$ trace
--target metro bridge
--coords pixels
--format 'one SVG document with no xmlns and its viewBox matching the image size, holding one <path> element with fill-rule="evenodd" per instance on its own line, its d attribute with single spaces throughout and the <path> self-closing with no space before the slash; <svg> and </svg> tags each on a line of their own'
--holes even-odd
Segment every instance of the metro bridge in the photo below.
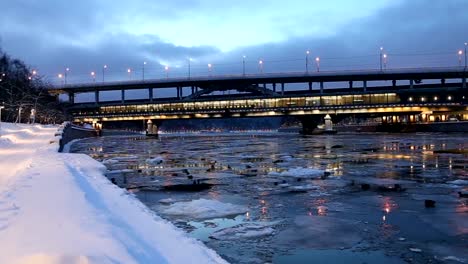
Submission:
<svg viewBox="0 0 468 264">
<path fill-rule="evenodd" d="M 208 77 L 178 78 L 136 81 L 78 84 L 55 87 L 48 91 L 53 94 L 68 94 L 69 100 L 67 107 L 75 122 L 91 122 L 98 125 L 114 122 L 144 120 L 156 131 L 163 120 L 173 119 L 282 116 L 289 115 L 297 116 L 302 123 L 304 133 L 311 133 L 327 114 L 331 115 L 333 121 L 337 122 L 349 116 L 376 117 L 383 123 L 407 123 L 443 121 L 453 118 L 460 120 L 468 120 L 468 91 L 466 82 L 467 72 L 465 67 L 433 68 L 324 72 L 273 73 L 250 75 L 228 75 Z M 129 91 L 147 90 L 147 98 L 135 100 L 126 99 Z M 120 99 L 108 101 L 100 100 L 102 92 L 119 91 Z M 75 96 L 82 93 L 94 93 L 94 102 L 75 102 Z M 173 89 L 177 96 L 167 97 L 157 96 L 162 89 Z M 286 85 L 294 85 L 295 89 L 286 89 Z"/>
</svg>

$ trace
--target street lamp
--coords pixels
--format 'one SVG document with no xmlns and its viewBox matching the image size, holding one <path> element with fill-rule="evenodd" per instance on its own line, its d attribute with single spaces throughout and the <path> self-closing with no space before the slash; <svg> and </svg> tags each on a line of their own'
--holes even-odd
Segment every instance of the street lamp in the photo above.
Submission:
<svg viewBox="0 0 468 264">
<path fill-rule="evenodd" d="M 306 52 L 305 65 L 306 69 L 306 73 L 310 72 L 309 71 L 308 69 L 309 61 L 309 56 L 310 52 L 308 49 Z"/>
<path fill-rule="evenodd" d="M 143 82 L 145 79 L 145 65 L 148 63 L 145 61 L 143 62 L 142 77 Z"/>
<path fill-rule="evenodd" d="M 0 105 L 0 137 L 1 135 L 1 120 L 2 122 L 1 115 L 2 109 L 6 108 L 2 105 L 1 107 Z"/>
<path fill-rule="evenodd" d="M 383 47 L 380 47 L 380 56 L 379 54 L 380 62 L 380 69 L 382 72 L 383 68 L 382 64 L 383 54 Z"/>
<path fill-rule="evenodd" d="M 212 76 L 212 64 L 210 63 L 208 64 L 209 76 Z"/>
<path fill-rule="evenodd" d="M 61 74 L 58 74 L 58 77 L 61 83 L 61 85 L 65 84 L 63 82 L 63 74 L 59 73 Z"/>
<path fill-rule="evenodd" d="M 95 81 L 95 73 L 93 70 L 91 73 L 91 76 L 93 80 L 94 83 Z"/>
<path fill-rule="evenodd" d="M 104 84 L 105 80 L 105 72 L 107 68 L 107 65 L 104 65 L 102 69 L 102 81 Z"/>
<path fill-rule="evenodd" d="M 166 65 L 164 69 L 165 69 L 166 75 L 166 79 L 168 79 L 169 66 Z"/>
<path fill-rule="evenodd" d="M 317 72 L 320 72 L 320 58 L 318 57 L 316 57 L 315 62 L 316 60 Z"/>
<path fill-rule="evenodd" d="M 243 61 L 242 59 L 243 69 L 243 76 L 245 76 L 245 61 L 246 57 L 247 56 L 243 55 Z"/>
<path fill-rule="evenodd" d="M 384 68 L 385 70 L 387 66 L 387 56 L 388 58 L 387 54 L 383 54 L 383 58 Z"/>
<path fill-rule="evenodd" d="M 189 57 L 188 60 L 188 79 L 190 79 L 191 75 L 191 64 L 192 58 Z"/>
<path fill-rule="evenodd" d="M 129 76 L 129 80 L 131 80 L 131 74 L 132 70 L 129 68 L 128 67 L 127 72 Z"/>
<path fill-rule="evenodd" d="M 65 69 L 65 86 L 67 83 L 67 79 L 68 73 L 70 70 L 68 67 Z"/>
<path fill-rule="evenodd" d="M 464 51 L 460 50 L 458 52 L 458 58 L 459 66 L 461 66 L 461 62 L 462 58 L 461 58 L 463 54 L 463 52 Z"/>
<path fill-rule="evenodd" d="M 263 73 L 263 60 L 259 60 L 259 67 L 260 73 Z"/>
<path fill-rule="evenodd" d="M 465 65 L 465 69 L 467 66 L 467 47 L 468 43 L 466 41 L 464 44 L 464 53 Z"/>
</svg>

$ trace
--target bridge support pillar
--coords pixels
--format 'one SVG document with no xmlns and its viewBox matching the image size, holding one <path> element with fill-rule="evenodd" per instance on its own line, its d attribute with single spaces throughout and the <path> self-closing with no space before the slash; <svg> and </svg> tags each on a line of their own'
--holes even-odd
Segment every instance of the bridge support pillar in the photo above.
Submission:
<svg viewBox="0 0 468 264">
<path fill-rule="evenodd" d="M 396 87 L 396 80 L 392 80 L 392 86 L 395 87 Z"/>
<path fill-rule="evenodd" d="M 149 101 L 152 102 L 153 100 L 153 88 L 149 88 L 148 92 L 149 94 Z"/>
<path fill-rule="evenodd" d="M 153 122 L 150 118 L 147 122 L 147 126 L 146 133 L 147 136 L 158 136 L 159 127 L 157 122 Z"/>
<path fill-rule="evenodd" d="M 281 83 L 281 95 L 284 95 L 284 83 Z"/>
<path fill-rule="evenodd" d="M 191 86 L 191 94 L 194 94 L 195 93 L 195 89 L 194 86 Z"/>
<path fill-rule="evenodd" d="M 98 104 L 100 100 L 99 96 L 99 92 L 97 89 L 95 92 L 95 103 Z"/>
<path fill-rule="evenodd" d="M 446 81 L 445 80 L 443 77 L 441 80 L 441 85 L 444 86 L 445 86 Z"/>
<path fill-rule="evenodd" d="M 309 91 L 312 91 L 312 82 L 308 82 Z"/>
<path fill-rule="evenodd" d="M 69 99 L 69 103 L 71 104 L 74 104 L 75 98 L 75 94 L 74 93 L 69 93 L 68 95 Z"/>
<path fill-rule="evenodd" d="M 463 77 L 462 80 L 462 88 L 467 88 L 466 81 L 466 77 Z"/>
<path fill-rule="evenodd" d="M 413 89 L 414 85 L 414 80 L 411 79 L 410 82 L 410 89 Z"/>
<path fill-rule="evenodd" d="M 363 81 L 363 89 L 365 93 L 367 90 L 367 81 Z"/>
<path fill-rule="evenodd" d="M 273 91 L 276 92 L 276 83 L 273 83 Z"/>
<path fill-rule="evenodd" d="M 320 93 L 323 94 L 324 84 L 323 82 L 320 82 Z"/>
<path fill-rule="evenodd" d="M 349 88 L 352 89 L 353 87 L 353 81 L 349 81 Z"/>
<path fill-rule="evenodd" d="M 123 88 L 121 91 L 121 102 L 124 103 L 125 103 L 125 91 Z"/>
</svg>

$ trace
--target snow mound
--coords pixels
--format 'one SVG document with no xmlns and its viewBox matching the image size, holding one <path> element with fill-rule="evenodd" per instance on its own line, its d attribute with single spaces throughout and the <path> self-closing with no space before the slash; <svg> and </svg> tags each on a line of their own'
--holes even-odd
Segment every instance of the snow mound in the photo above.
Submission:
<svg viewBox="0 0 468 264">
<path fill-rule="evenodd" d="M 210 237 L 211 238 L 219 240 L 230 240 L 245 239 L 249 239 L 267 236 L 274 234 L 275 230 L 271 226 L 275 223 L 245 223 L 247 224 L 242 224 L 227 228 L 219 230 L 213 233 Z"/>
<path fill-rule="evenodd" d="M 183 216 L 191 218 L 200 219 L 208 219 L 225 217 L 238 215 L 246 212 L 249 210 L 245 207 L 228 203 L 223 203 L 215 200 L 199 199 L 187 202 L 178 202 L 171 205 L 166 209 L 162 211 L 164 214 L 176 216 Z"/>
<path fill-rule="evenodd" d="M 10 139 L 6 138 L 1 138 L 0 136 L 0 147 L 6 147 L 11 145 L 12 143 Z"/>
<path fill-rule="evenodd" d="M 160 164 L 164 162 L 164 159 L 161 157 L 156 157 L 154 158 L 146 159 L 146 163 L 154 165 Z"/>
<path fill-rule="evenodd" d="M 284 171 L 280 173 L 274 172 L 270 172 L 269 175 L 272 176 L 290 177 L 305 178 L 318 178 L 323 176 L 325 171 L 323 170 L 311 168 L 306 168 L 296 167 L 298 168 L 293 168 L 286 171 Z"/>
</svg>

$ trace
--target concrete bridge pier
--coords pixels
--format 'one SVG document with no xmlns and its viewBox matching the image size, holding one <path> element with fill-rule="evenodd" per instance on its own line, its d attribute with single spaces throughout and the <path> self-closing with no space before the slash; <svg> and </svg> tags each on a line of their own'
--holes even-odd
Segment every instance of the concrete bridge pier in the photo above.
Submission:
<svg viewBox="0 0 468 264">
<path fill-rule="evenodd" d="M 68 94 L 69 102 L 70 104 L 74 104 L 75 102 L 75 94 L 71 92 L 71 93 Z"/>
<path fill-rule="evenodd" d="M 156 137 L 158 136 L 159 128 L 161 124 L 161 122 L 156 120 L 152 120 L 150 118 L 147 122 L 147 126 L 146 133 L 147 136 L 152 136 Z"/>
</svg>

